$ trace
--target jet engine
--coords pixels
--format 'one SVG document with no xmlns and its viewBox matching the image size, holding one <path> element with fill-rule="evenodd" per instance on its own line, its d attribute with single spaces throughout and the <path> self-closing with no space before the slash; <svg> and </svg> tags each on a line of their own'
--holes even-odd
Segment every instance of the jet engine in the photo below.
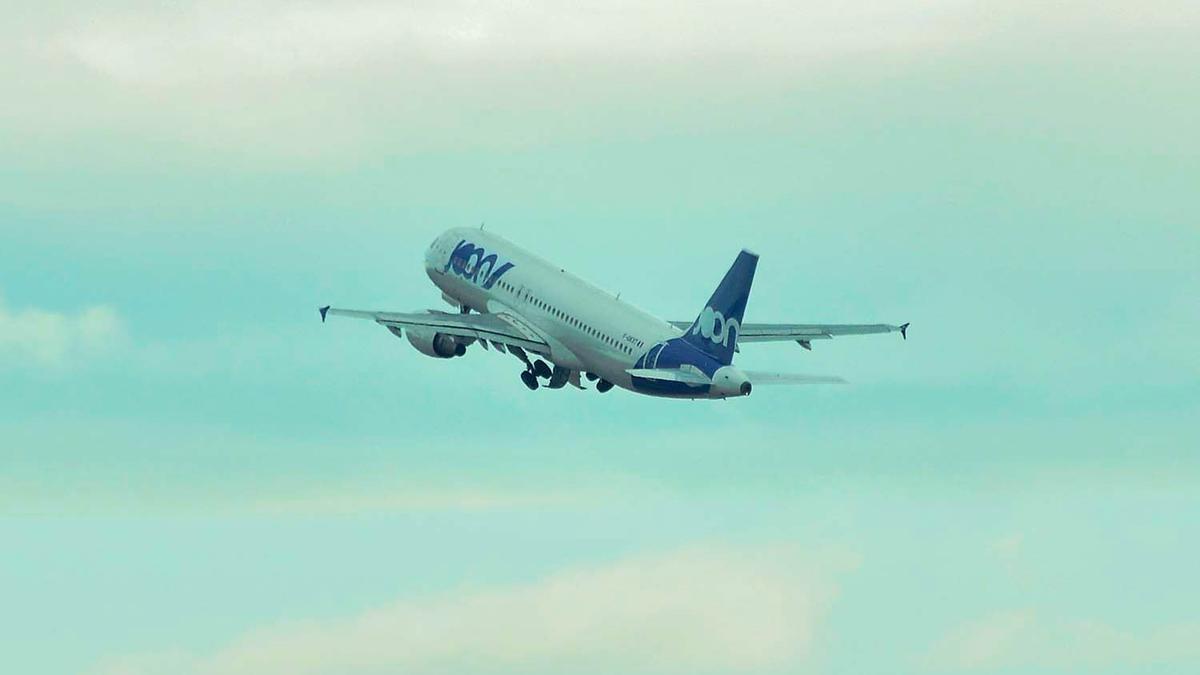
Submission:
<svg viewBox="0 0 1200 675">
<path fill-rule="evenodd" d="M 436 358 L 451 358 L 465 355 L 467 345 L 454 336 L 420 329 L 409 328 L 404 331 L 408 340 L 413 347 L 423 354 Z"/>
</svg>

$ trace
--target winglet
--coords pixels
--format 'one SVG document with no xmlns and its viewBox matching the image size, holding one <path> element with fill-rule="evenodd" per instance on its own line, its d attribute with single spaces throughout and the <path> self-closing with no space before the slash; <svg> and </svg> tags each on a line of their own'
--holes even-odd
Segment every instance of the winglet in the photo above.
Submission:
<svg viewBox="0 0 1200 675">
<path fill-rule="evenodd" d="M 908 323 L 904 323 L 899 327 L 899 331 L 900 331 L 903 339 L 907 339 L 906 333 L 908 328 L 910 324 Z"/>
<path fill-rule="evenodd" d="M 319 311 L 321 318 L 323 324 L 326 319 L 327 314 L 330 309 L 330 306 L 319 307 Z"/>
</svg>

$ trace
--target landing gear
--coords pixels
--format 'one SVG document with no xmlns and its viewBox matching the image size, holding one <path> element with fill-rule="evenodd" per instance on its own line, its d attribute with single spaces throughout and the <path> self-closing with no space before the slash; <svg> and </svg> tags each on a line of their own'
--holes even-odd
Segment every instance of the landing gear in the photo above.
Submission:
<svg viewBox="0 0 1200 675">
<path fill-rule="evenodd" d="M 572 370 L 556 365 L 553 370 L 552 374 L 546 386 L 551 389 L 560 389 L 564 387 L 570 379 Z"/>
<path fill-rule="evenodd" d="M 537 390 L 539 386 L 538 378 L 535 373 L 536 369 L 524 350 L 517 346 L 511 346 L 508 350 L 525 364 L 526 369 L 520 376 L 522 381 L 529 390 Z"/>
<path fill-rule="evenodd" d="M 557 365 L 552 368 L 545 360 L 539 359 L 535 361 L 531 360 L 524 350 L 516 346 L 509 346 L 508 350 L 525 364 L 526 370 L 519 376 L 529 390 L 537 390 L 541 385 L 540 379 L 547 380 L 545 386 L 551 389 L 560 389 L 570 382 L 574 383 L 579 386 L 578 374 L 570 369 Z"/>
<path fill-rule="evenodd" d="M 605 393 L 612 389 L 614 385 L 606 380 L 600 380 L 596 386 L 597 391 L 601 393 Z"/>
<path fill-rule="evenodd" d="M 596 374 L 589 372 L 588 371 L 585 375 L 588 381 L 595 381 L 599 378 Z"/>
<path fill-rule="evenodd" d="M 521 379 L 525 386 L 532 391 L 539 389 L 539 384 L 538 379 L 532 372 L 527 370 L 521 373 Z"/>
</svg>

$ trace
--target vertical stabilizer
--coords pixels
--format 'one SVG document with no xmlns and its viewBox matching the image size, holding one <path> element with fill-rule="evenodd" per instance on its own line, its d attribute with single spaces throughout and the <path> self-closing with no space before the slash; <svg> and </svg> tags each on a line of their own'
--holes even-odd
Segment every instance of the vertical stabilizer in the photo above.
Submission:
<svg viewBox="0 0 1200 675">
<path fill-rule="evenodd" d="M 702 311 L 682 339 L 688 343 L 716 359 L 723 365 L 729 365 L 732 361 L 758 259 L 757 254 L 744 250 L 739 255 Z"/>
</svg>

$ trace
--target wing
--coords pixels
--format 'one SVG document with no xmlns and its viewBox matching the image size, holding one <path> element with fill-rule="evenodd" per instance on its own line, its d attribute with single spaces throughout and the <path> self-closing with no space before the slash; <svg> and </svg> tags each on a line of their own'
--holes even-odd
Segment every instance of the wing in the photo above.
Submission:
<svg viewBox="0 0 1200 675">
<path fill-rule="evenodd" d="M 548 355 L 550 350 L 545 340 L 531 327 L 518 317 L 505 312 L 492 314 L 465 314 L 434 311 L 411 313 L 402 313 L 322 307 L 320 311 L 323 322 L 329 316 L 340 316 L 371 320 L 388 328 L 409 329 L 423 329 L 454 336 L 479 340 L 481 344 L 504 345 L 510 347 L 516 347 L 541 355 Z"/>
<path fill-rule="evenodd" d="M 900 325 L 880 324 L 784 324 L 746 323 L 741 325 L 738 337 L 738 344 L 760 342 L 794 341 L 811 350 L 811 340 L 828 339 L 840 336 L 874 334 L 898 332 L 906 339 L 908 323 Z M 692 326 L 692 322 L 670 322 L 676 327 L 685 331 Z"/>
</svg>

